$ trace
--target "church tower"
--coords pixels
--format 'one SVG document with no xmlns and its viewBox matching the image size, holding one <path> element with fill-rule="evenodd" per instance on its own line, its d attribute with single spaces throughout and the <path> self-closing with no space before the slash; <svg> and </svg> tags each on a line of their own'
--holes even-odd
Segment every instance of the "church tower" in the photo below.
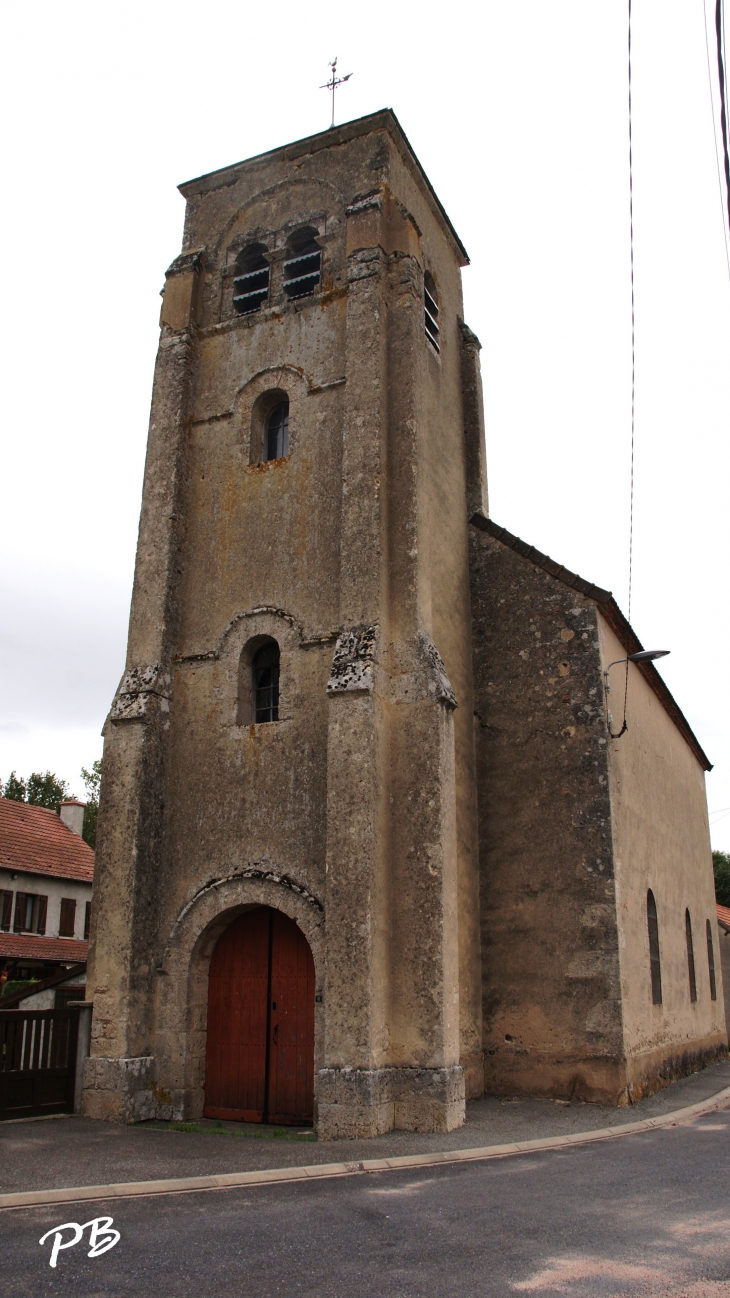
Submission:
<svg viewBox="0 0 730 1298">
<path fill-rule="evenodd" d="M 86 1067 L 85 1113 L 115 1119 L 212 1116 L 315 1124 L 322 1138 L 369 1136 L 394 1128 L 445 1132 L 463 1123 L 465 1099 L 483 1090 L 479 893 L 467 519 L 487 506 L 477 340 L 463 323 L 460 274 L 467 255 L 392 112 L 386 110 L 181 185 L 187 203 L 183 251 L 167 272 L 153 395 L 126 669 L 107 722 L 90 977 L 94 1000 L 92 1055 Z"/>
</svg>

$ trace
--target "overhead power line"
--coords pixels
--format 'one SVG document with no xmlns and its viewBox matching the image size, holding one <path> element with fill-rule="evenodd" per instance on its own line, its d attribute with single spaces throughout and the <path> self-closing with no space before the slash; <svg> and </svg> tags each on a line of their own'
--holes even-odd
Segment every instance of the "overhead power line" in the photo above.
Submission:
<svg viewBox="0 0 730 1298">
<path fill-rule="evenodd" d="M 724 245 L 728 275 L 730 279 L 730 259 L 729 230 L 726 215 L 726 205 L 725 194 L 728 190 L 724 187 L 718 152 L 718 139 L 715 104 L 714 84 L 711 64 L 709 35 L 707 17 L 707 0 L 701 0 L 703 11 L 707 72 L 713 132 L 713 142 L 718 184 L 718 195 L 720 200 Z"/>
<path fill-rule="evenodd" d="M 717 55 L 721 113 L 721 128 L 723 148 L 724 173 L 725 177 L 728 224 L 730 229 L 730 158 L 728 148 L 727 102 L 725 71 L 724 26 L 723 0 L 716 0 L 715 13 L 715 20 Z"/>
<path fill-rule="evenodd" d="M 634 474 L 635 414 L 635 382 L 636 374 L 635 351 L 635 294 L 633 196 L 633 138 L 632 115 L 632 0 L 628 0 L 628 123 L 629 145 L 629 190 L 630 222 L 630 272 L 631 294 L 631 451 L 630 474 L 630 506 L 628 600 L 627 619 L 631 621 L 633 557 Z M 628 667 L 627 665 L 626 690 L 628 686 Z"/>
</svg>

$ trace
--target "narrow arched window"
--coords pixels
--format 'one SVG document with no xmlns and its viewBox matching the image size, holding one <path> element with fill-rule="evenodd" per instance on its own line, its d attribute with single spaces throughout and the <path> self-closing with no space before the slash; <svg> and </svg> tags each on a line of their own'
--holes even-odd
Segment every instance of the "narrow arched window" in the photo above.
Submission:
<svg viewBox="0 0 730 1298">
<path fill-rule="evenodd" d="M 647 898 L 647 915 L 650 961 L 652 997 L 653 1004 L 662 1004 L 662 987 L 657 909 L 653 892 L 648 889 Z"/>
<path fill-rule="evenodd" d="M 316 240 L 314 229 L 307 228 L 298 232 L 290 238 L 287 247 L 287 255 L 283 269 L 283 285 L 285 294 L 289 300 L 294 300 L 314 293 L 319 284 L 321 275 L 321 249 Z"/>
<path fill-rule="evenodd" d="M 289 408 L 288 401 L 279 403 L 268 415 L 265 422 L 263 452 L 263 459 L 268 460 L 278 459 L 287 456 L 289 451 Z"/>
<path fill-rule="evenodd" d="M 437 352 L 440 352 L 439 337 L 440 330 L 438 321 L 439 317 L 438 297 L 435 283 L 432 276 L 427 272 L 425 277 L 424 288 L 424 300 L 425 304 L 424 319 L 424 324 L 426 336 Z"/>
<path fill-rule="evenodd" d="M 280 653 L 278 644 L 272 640 L 265 643 L 256 653 L 252 662 L 253 715 L 256 723 L 278 721 Z"/>
<path fill-rule="evenodd" d="M 686 908 L 685 915 L 685 929 L 688 967 L 690 998 L 692 1002 L 697 1002 L 697 993 L 695 963 L 694 954 L 692 928 L 690 912 Z"/>
<path fill-rule="evenodd" d="M 712 933 L 711 922 L 707 918 L 706 925 L 706 932 L 710 989 L 711 998 L 714 1002 L 717 998 L 714 956 L 714 947 Z"/>
<path fill-rule="evenodd" d="M 239 255 L 236 262 L 236 272 L 233 283 L 233 303 L 236 313 L 240 315 L 256 312 L 268 298 L 270 267 L 265 255 L 266 249 L 263 244 L 249 244 Z"/>
</svg>

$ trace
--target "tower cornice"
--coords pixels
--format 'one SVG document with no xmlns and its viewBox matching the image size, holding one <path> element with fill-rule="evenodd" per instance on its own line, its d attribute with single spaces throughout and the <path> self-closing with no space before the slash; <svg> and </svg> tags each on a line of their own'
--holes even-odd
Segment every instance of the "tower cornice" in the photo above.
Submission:
<svg viewBox="0 0 730 1298">
<path fill-rule="evenodd" d="M 410 170 L 453 247 L 461 266 L 469 265 L 468 254 L 392 109 L 387 108 L 352 121 L 241 161 L 183 183 L 178 186 L 179 192 L 188 199 L 234 184 L 247 173 L 252 172 L 275 159 L 290 161 L 333 147 L 341 146 L 356 138 L 381 131 L 386 131 L 397 148 L 403 162 Z"/>
</svg>

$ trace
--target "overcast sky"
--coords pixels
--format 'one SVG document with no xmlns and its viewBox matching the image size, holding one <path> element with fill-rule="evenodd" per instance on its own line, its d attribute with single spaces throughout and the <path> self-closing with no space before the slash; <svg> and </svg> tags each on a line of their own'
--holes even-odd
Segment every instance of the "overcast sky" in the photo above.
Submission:
<svg viewBox="0 0 730 1298">
<path fill-rule="evenodd" d="M 0 776 L 51 767 L 82 793 L 78 770 L 101 754 L 100 728 L 122 672 L 163 271 L 180 249 L 184 203 L 175 186 L 185 180 L 328 126 L 327 61 L 355 74 L 338 95 L 338 122 L 392 106 L 471 256 L 464 278 L 467 321 L 482 340 L 492 517 L 627 604 L 630 417 L 630 326 L 626 10 L 623 0 L 487 0 L 417 8 L 397 0 L 354 6 L 138 0 L 118 4 L 43 1 L 2 7 L 4 157 L 2 362 L 3 507 L 0 516 Z M 634 133 L 637 379 L 635 535 L 632 622 L 645 646 L 672 649 L 660 668 L 715 766 L 707 781 L 716 847 L 730 847 L 730 707 L 727 688 L 730 289 L 701 0 L 634 0 Z"/>
</svg>

